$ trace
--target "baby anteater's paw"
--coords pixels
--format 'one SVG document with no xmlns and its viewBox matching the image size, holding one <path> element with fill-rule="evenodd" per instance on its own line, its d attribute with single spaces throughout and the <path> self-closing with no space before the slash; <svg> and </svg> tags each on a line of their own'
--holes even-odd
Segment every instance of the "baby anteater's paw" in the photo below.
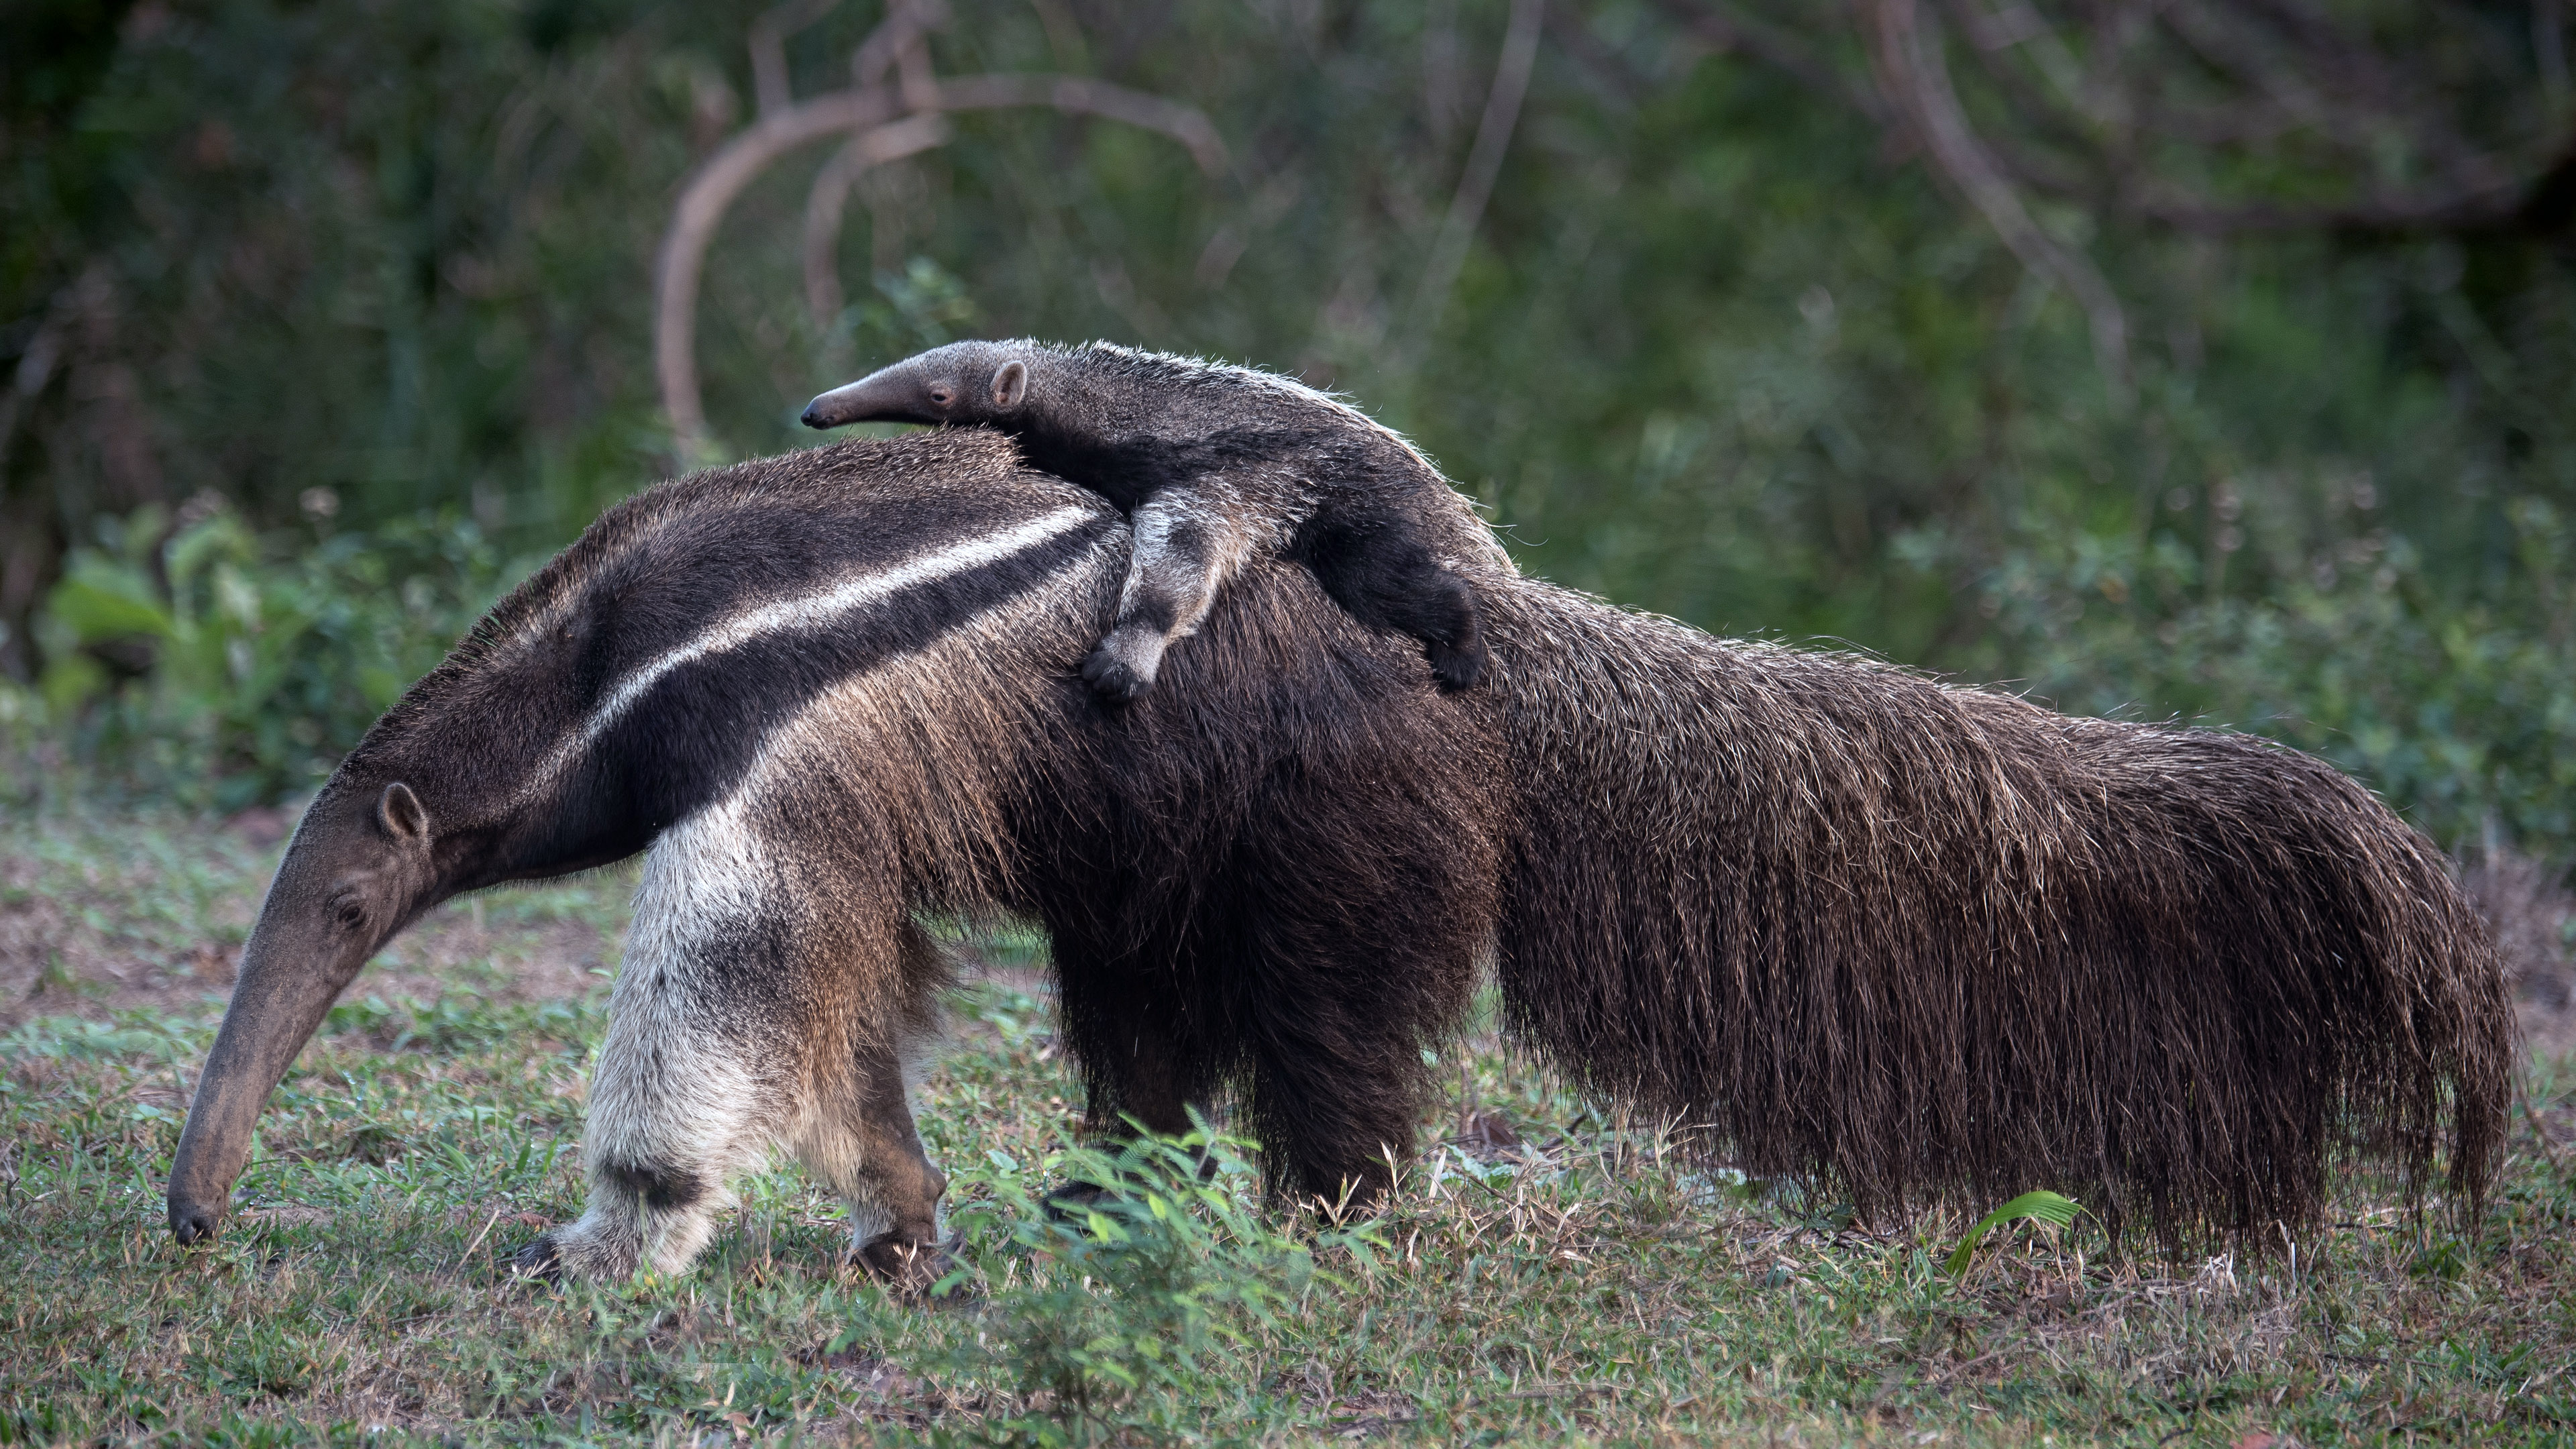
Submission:
<svg viewBox="0 0 2576 1449">
<path fill-rule="evenodd" d="M 1444 691 L 1459 691 L 1475 687 L 1483 681 L 1487 669 L 1488 657 L 1483 642 L 1479 639 L 1460 643 L 1433 641 L 1426 644 L 1425 653 L 1436 681 Z"/>
<path fill-rule="evenodd" d="M 1141 697 L 1154 687 L 1163 645 L 1159 636 L 1140 629 L 1120 628 L 1103 639 L 1080 665 L 1083 679 L 1103 702 L 1124 705 Z"/>
<path fill-rule="evenodd" d="M 1139 675 L 1105 645 L 1096 648 L 1084 661 L 1081 670 L 1084 680 L 1104 703 L 1128 704 L 1151 690 L 1153 681 Z"/>
</svg>

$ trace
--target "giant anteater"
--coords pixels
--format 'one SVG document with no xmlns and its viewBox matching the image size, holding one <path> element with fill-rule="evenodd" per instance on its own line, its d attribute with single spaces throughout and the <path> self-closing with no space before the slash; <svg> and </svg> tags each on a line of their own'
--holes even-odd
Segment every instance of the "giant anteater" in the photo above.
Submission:
<svg viewBox="0 0 2576 1449">
<path fill-rule="evenodd" d="M 1411 1141 L 1427 1088 L 1420 1050 L 1454 1020 L 1489 949 L 1519 1038 L 1589 1086 L 1664 1118 L 1750 1168 L 1838 1184 L 1869 1211 L 2052 1183 L 2173 1232 L 2312 1221 L 2331 1161 L 2361 1153 L 2419 1192 L 2445 1136 L 2453 1186 L 2482 1193 L 2500 1140 L 2511 1028 L 2491 947 L 2433 849 L 2356 785 L 2311 758 L 2234 735 L 2088 721 L 1852 659 L 1725 642 L 1529 580 L 1486 590 L 1495 688 L 1442 694 L 1410 651 L 1332 610 L 1301 569 L 1249 565 L 1160 689 L 1125 711 L 1101 711 L 1075 670 L 1117 602 L 1127 534 L 1097 499 L 1022 468 L 1002 436 L 953 430 L 748 463 L 660 486 L 608 513 L 387 713 L 309 809 L 263 908 L 177 1154 L 169 1210 L 183 1241 L 215 1226 L 262 1103 L 333 998 L 384 938 L 454 892 L 651 852 L 590 1100 L 588 1213 L 534 1245 L 533 1259 L 582 1275 L 685 1265 L 703 1243 L 732 1174 L 784 1143 L 851 1200 L 862 1256 L 898 1274 L 933 1240 L 941 1178 L 914 1138 L 901 1077 L 944 973 L 915 915 L 1003 909 L 1044 923 L 1094 1122 L 1178 1128 L 1189 1104 L 1234 1083 L 1282 1189 L 1373 1185 Z"/>
<path fill-rule="evenodd" d="M 1036 918 L 1051 933 L 1068 1037 L 1089 1077 L 1094 1121 L 1172 1127 L 1222 1079 L 1237 1082 L 1283 1187 L 1327 1192 L 1412 1136 L 1422 1104 L 1422 1052 L 1463 1006 L 1493 910 L 1501 755 L 1487 722 L 1431 685 L 1412 651 L 1347 619 L 1293 566 L 1255 564 L 1162 692 L 1106 712 L 1075 673 L 1117 600 L 1128 530 L 1102 499 L 1023 468 L 1000 434 L 964 429 L 893 443 L 852 442 L 665 483 L 617 507 L 499 606 L 367 734 L 305 814 L 247 945 L 238 984 L 188 1118 L 170 1186 L 171 1221 L 183 1241 L 211 1230 L 241 1167 L 260 1106 L 338 992 L 386 937 L 454 893 L 649 853 L 588 1103 L 589 1213 L 539 1246 L 556 1269 L 590 1276 L 686 1265 L 702 1244 L 733 1176 L 783 1145 L 850 1201 L 863 1257 L 900 1273 L 931 1240 L 942 1177 L 922 1155 L 906 1106 L 903 1065 L 928 1030 L 945 971 L 916 917 L 1001 910 Z"/>
</svg>

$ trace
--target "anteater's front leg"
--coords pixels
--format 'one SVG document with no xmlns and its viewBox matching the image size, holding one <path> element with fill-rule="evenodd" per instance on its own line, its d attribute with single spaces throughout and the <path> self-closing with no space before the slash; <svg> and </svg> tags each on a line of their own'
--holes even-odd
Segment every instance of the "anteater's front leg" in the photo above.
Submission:
<svg viewBox="0 0 2576 1449">
<path fill-rule="evenodd" d="M 646 1267 L 673 1274 L 685 1270 L 709 1240 L 719 1215 L 732 1203 L 732 1179 L 761 1165 L 786 1125 L 799 1115 L 800 1085 L 783 1035 L 759 1029 L 740 1031 L 741 1002 L 724 989 L 724 978 L 767 962 L 672 961 L 633 944 L 612 998 L 610 1022 L 592 1074 L 583 1144 L 588 1190 L 586 1210 L 576 1222 L 548 1232 L 520 1254 L 520 1267 L 547 1276 L 601 1280 L 625 1278 Z"/>
<path fill-rule="evenodd" d="M 581 1219 L 545 1234 L 519 1256 L 522 1269 L 555 1277 L 621 1279 L 645 1267 L 675 1274 L 691 1265 L 732 1200 L 731 1183 L 788 1145 L 850 1201 L 865 1248 L 896 1237 L 909 1246 L 934 1247 L 941 1176 L 922 1154 L 903 1095 L 906 1041 L 928 1027 L 930 998 L 946 975 L 933 947 L 904 921 L 899 901 L 869 901 L 863 882 L 832 881 L 827 906 L 810 857 L 777 845 L 739 808 L 720 804 L 666 830 L 650 854 L 591 1087 L 583 1148 L 590 1193 Z"/>
<path fill-rule="evenodd" d="M 1220 587 L 1252 556 L 1263 537 L 1278 530 L 1222 483 L 1165 489 L 1138 507 L 1132 515 L 1133 552 L 1114 627 L 1083 662 L 1082 676 L 1103 699 L 1116 703 L 1132 701 L 1152 688 L 1168 645 L 1194 632 L 1208 612 Z"/>
</svg>

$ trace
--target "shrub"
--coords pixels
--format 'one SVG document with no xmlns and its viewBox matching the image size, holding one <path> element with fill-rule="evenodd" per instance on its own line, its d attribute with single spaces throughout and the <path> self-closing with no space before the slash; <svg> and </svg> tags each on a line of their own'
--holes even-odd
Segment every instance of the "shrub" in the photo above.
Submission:
<svg viewBox="0 0 2576 1449">
<path fill-rule="evenodd" d="M 1064 1151 L 1029 1173 L 997 1151 L 986 1168 L 958 1173 L 951 1190 L 968 1205 L 954 1215 L 969 1242 L 989 1244 L 1000 1277 L 977 1349 L 952 1367 L 963 1376 L 1016 1389 L 1022 1412 L 993 1414 L 982 1424 L 983 1437 L 1002 1444 L 1069 1445 L 1119 1438 L 1165 1439 L 1205 1433 L 1211 1407 L 1239 1399 L 1251 1377 L 1233 1359 L 1311 1290 L 1334 1281 L 1315 1265 L 1315 1250 L 1350 1252 L 1365 1260 L 1376 1242 L 1371 1228 L 1330 1224 L 1300 1240 L 1283 1234 L 1263 1213 L 1258 1170 L 1245 1156 L 1251 1144 L 1210 1132 L 1203 1125 L 1183 1138 L 1141 1138 L 1114 1152 L 1083 1148 Z M 1101 1194 L 1085 1206 L 1053 1207 L 1032 1197 L 1028 1183 L 1058 1173 Z"/>
<path fill-rule="evenodd" d="M 30 748 L 50 744 L 96 779 L 202 808 L 235 809 L 316 787 L 379 714 L 438 660 L 527 564 L 507 564 L 474 523 L 451 512 L 426 514 L 367 531 L 260 537 L 226 505 L 209 496 L 184 508 L 175 523 L 158 507 L 100 521 L 95 544 L 74 550 L 37 623 L 48 665 L 31 690 L 0 683 L 0 725 L 15 734 L 21 766 L 36 774 Z"/>
</svg>

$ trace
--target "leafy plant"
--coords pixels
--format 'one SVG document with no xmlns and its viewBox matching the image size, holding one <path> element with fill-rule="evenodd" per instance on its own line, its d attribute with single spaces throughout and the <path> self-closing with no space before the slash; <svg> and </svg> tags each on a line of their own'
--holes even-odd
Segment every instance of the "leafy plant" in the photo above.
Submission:
<svg viewBox="0 0 2576 1449">
<path fill-rule="evenodd" d="M 107 777 L 202 807 L 237 808 L 314 786 L 408 684 L 435 664 L 515 574 L 470 519 L 432 513 L 365 532 L 328 532 L 317 539 L 256 535 L 230 507 L 210 498 L 173 521 L 157 506 L 100 521 L 95 544 L 76 549 L 37 621 L 49 664 L 32 693 L 18 693 L 17 713 L 40 712 L 51 731 Z"/>
<path fill-rule="evenodd" d="M 1964 1274 L 1986 1233 L 2005 1223 L 2026 1220 L 2062 1227 L 2070 1226 L 2083 1207 L 2075 1200 L 2047 1190 L 2036 1190 L 2016 1197 L 1981 1218 L 1944 1262 L 1946 1270 L 1955 1277 Z"/>
<path fill-rule="evenodd" d="M 1222 1356 L 1278 1325 L 1283 1312 L 1318 1287 L 1338 1284 L 1315 1264 L 1315 1250 L 1349 1252 L 1365 1262 L 1377 1243 L 1368 1227 L 1334 1224 L 1301 1242 L 1284 1235 L 1264 1216 L 1257 1170 L 1245 1156 L 1252 1144 L 1213 1132 L 1202 1123 L 1181 1138 L 1142 1136 L 1114 1152 L 1080 1147 L 1053 1154 L 1035 1175 L 997 1151 L 985 1169 L 961 1173 L 954 1187 L 977 1197 L 957 1218 L 970 1240 L 985 1238 L 1001 1250 L 1006 1283 L 988 1310 L 990 1349 L 960 1367 L 1010 1381 L 1029 1410 L 987 1424 L 997 1441 L 1046 1445 L 1090 1443 L 1119 1431 L 1164 1438 L 1197 1427 L 1206 1382 Z M 1057 1174 L 1096 1195 L 1085 1201 L 1035 1199 L 1026 1185 L 1034 1178 Z"/>
</svg>

